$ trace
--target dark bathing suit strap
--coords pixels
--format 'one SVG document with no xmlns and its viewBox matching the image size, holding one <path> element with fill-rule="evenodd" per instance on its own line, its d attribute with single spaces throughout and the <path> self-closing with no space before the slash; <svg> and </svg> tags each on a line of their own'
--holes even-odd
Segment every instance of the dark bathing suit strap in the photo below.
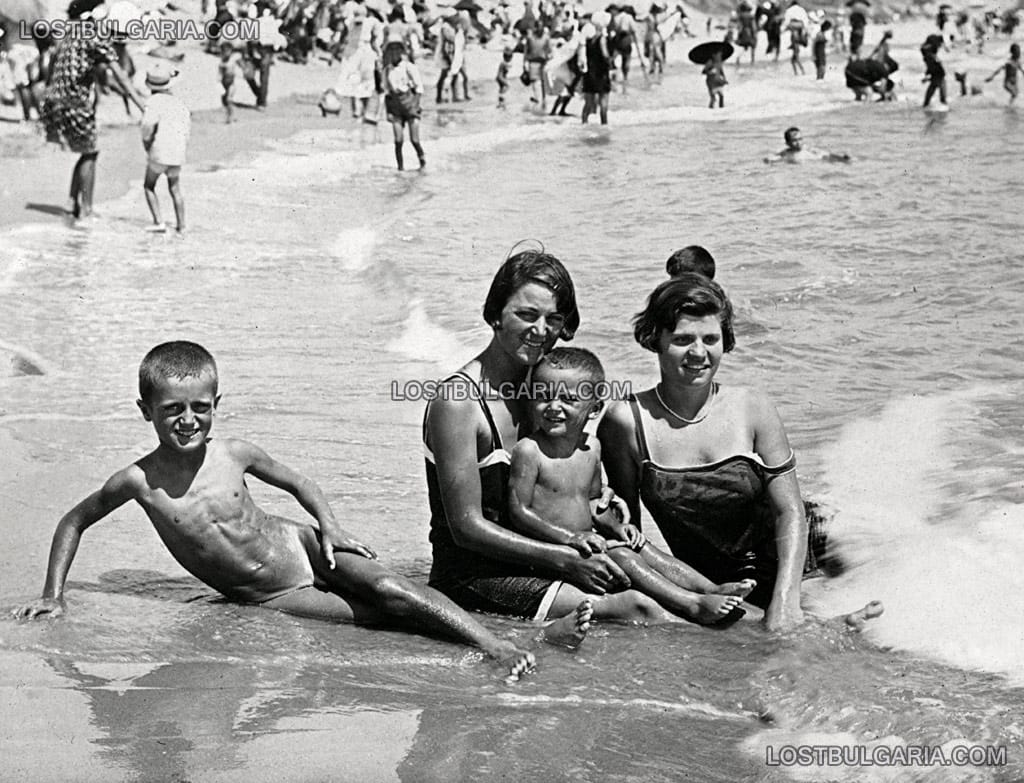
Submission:
<svg viewBox="0 0 1024 783">
<path fill-rule="evenodd" d="M 462 379 L 471 386 L 475 390 L 477 400 L 483 412 L 489 427 L 491 433 L 492 443 L 492 451 L 503 450 L 502 440 L 485 399 L 479 384 L 473 378 L 463 371 L 459 370 L 446 378 L 441 383 L 446 383 L 456 378 Z M 426 441 L 426 418 L 429 407 L 429 401 L 426 410 L 425 408 L 423 427 L 423 436 L 424 444 Z"/>
<path fill-rule="evenodd" d="M 635 394 L 630 394 L 627 398 L 635 423 L 635 432 L 640 455 L 643 462 L 650 462 L 650 456 L 639 408 L 638 402 Z"/>
</svg>

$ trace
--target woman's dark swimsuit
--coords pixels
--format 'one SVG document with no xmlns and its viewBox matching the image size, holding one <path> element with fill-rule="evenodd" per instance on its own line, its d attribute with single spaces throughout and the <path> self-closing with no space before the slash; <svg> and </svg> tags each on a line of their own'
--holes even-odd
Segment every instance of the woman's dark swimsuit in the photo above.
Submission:
<svg viewBox="0 0 1024 783">
<path fill-rule="evenodd" d="M 793 454 L 779 466 L 766 466 L 754 455 L 739 454 L 707 465 L 671 468 L 658 465 L 651 460 L 638 404 L 634 396 L 628 400 L 633 415 L 639 450 L 642 461 L 639 491 L 641 500 L 661 532 L 673 555 L 689 564 L 716 583 L 752 578 L 758 581 L 757 587 L 746 600 L 765 609 L 771 600 L 778 566 L 773 537 L 774 521 L 767 494 L 768 486 L 772 480 L 796 469 Z M 816 567 L 810 546 L 806 571 Z M 812 537 L 821 537 L 820 524 L 812 524 Z M 813 551 L 821 551 L 824 543 L 814 540 Z"/>
<path fill-rule="evenodd" d="M 455 542 L 445 513 L 439 481 L 433 455 L 426 443 L 426 424 L 424 420 L 425 466 L 431 515 L 429 536 L 433 554 L 429 584 L 466 609 L 543 620 L 562 582 L 539 576 L 529 567 L 497 560 L 460 546 Z M 510 455 L 504 448 L 480 385 L 464 372 L 459 372 L 445 380 L 460 379 L 469 386 L 479 402 L 491 432 L 491 451 L 477 463 L 481 486 L 481 505 L 484 518 L 506 528 L 507 490 L 510 471 Z"/>
</svg>

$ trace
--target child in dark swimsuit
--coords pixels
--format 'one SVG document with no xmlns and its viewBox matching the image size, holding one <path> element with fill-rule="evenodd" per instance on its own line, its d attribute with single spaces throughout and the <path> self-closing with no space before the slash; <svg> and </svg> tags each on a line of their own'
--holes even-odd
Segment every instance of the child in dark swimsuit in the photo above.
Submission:
<svg viewBox="0 0 1024 783">
<path fill-rule="evenodd" d="M 635 589 L 647 594 L 672 613 L 698 623 L 713 624 L 736 619 L 744 613 L 738 606 L 757 584 L 751 579 L 716 585 L 695 570 L 651 545 L 635 525 L 623 523 L 612 510 L 594 517 L 594 503 L 601 494 L 600 443 L 583 431 L 586 424 L 598 415 L 607 386 L 599 360 L 584 349 L 555 348 L 535 368 L 531 388 L 534 434 L 519 441 L 512 452 L 509 485 L 509 521 L 518 532 L 551 543 L 571 546 L 586 557 L 607 552 L 628 575 Z"/>
<path fill-rule="evenodd" d="M 928 82 L 928 86 L 925 93 L 923 107 L 928 108 L 932 98 L 938 90 L 940 102 L 944 107 L 947 103 L 946 90 L 945 69 L 938 57 L 939 50 L 943 44 L 942 37 L 936 34 L 928 36 L 920 51 L 924 61 L 926 73 L 923 81 Z"/>
<path fill-rule="evenodd" d="M 1018 96 L 1018 84 L 1017 75 L 1018 71 L 1024 74 L 1024 69 L 1021 65 L 1021 50 L 1019 44 L 1013 43 L 1010 47 L 1010 56 L 1008 60 L 991 74 L 985 81 L 988 82 L 995 78 L 1000 72 L 1004 73 L 1004 77 L 1003 86 L 1010 96 L 1009 102 L 1012 104 Z"/>
</svg>

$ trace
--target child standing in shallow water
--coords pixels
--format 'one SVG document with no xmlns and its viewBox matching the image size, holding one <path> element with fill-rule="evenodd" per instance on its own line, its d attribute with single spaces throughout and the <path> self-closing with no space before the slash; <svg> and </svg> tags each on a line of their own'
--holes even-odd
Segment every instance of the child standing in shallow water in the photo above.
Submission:
<svg viewBox="0 0 1024 783">
<path fill-rule="evenodd" d="M 403 147 L 404 143 L 404 127 L 408 124 L 411 143 L 417 154 L 421 170 L 425 165 L 425 155 L 419 139 L 419 121 L 421 114 L 420 102 L 423 91 L 423 82 L 418 68 L 409 60 L 407 49 L 402 41 L 391 41 L 385 47 L 383 55 L 386 91 L 385 102 L 388 118 L 393 127 L 395 155 L 397 166 L 400 171 L 404 169 Z"/>
<path fill-rule="evenodd" d="M 185 212 L 183 198 L 180 187 L 180 172 L 185 160 L 186 147 L 190 133 L 191 116 L 189 111 L 182 101 L 170 93 L 170 81 L 178 72 L 158 62 L 147 72 L 146 83 L 152 93 L 146 104 L 141 124 L 142 141 L 148 158 L 144 182 L 145 197 L 154 223 L 147 230 L 161 232 L 167 230 L 162 218 L 155 186 L 160 176 L 166 175 L 168 188 L 174 208 L 178 233 L 185 230 Z"/>
<path fill-rule="evenodd" d="M 515 530 L 543 541 L 570 546 L 585 556 L 607 552 L 630 578 L 633 588 L 648 595 L 672 613 L 698 623 L 711 625 L 737 619 L 743 614 L 740 603 L 757 584 L 752 580 L 716 585 L 688 565 L 662 552 L 648 542 L 636 525 L 622 523 L 611 509 L 598 517 L 593 516 L 602 487 L 599 442 L 584 431 L 585 424 L 596 417 L 602 404 L 598 396 L 605 385 L 604 372 L 597 358 L 587 350 L 558 347 L 547 354 L 535 368 L 532 378 L 533 401 L 531 405 L 534 433 L 518 442 L 512 452 L 509 485 L 509 519 Z"/>
<path fill-rule="evenodd" d="M 1018 71 L 1024 74 L 1024 69 L 1021 65 L 1021 50 L 1019 44 L 1013 43 L 1010 47 L 1010 56 L 1008 60 L 991 74 L 985 81 L 988 82 L 995 78 L 1001 71 L 1004 75 L 1003 87 L 1010 95 L 1009 102 L 1012 104 L 1016 99 L 1018 95 L 1018 84 L 1017 75 Z"/>
<path fill-rule="evenodd" d="M 517 677 L 533 667 L 533 655 L 497 637 L 441 593 L 393 573 L 378 563 L 376 553 L 340 529 L 321 490 L 314 482 L 270 457 L 258 447 L 245 441 L 209 437 L 219 399 L 217 369 L 212 356 L 200 346 L 189 342 L 169 342 L 153 348 L 140 365 L 138 406 L 145 420 L 152 423 L 159 443 L 151 453 L 111 476 L 104 485 L 63 516 L 54 534 L 43 597 L 14 611 L 18 617 L 59 616 L 65 611 L 64 585 L 83 532 L 130 500 L 139 503 L 173 557 L 194 576 L 232 600 L 319 619 L 370 624 L 396 621 L 474 644 L 509 667 L 510 676 Z M 295 522 L 266 514 L 253 503 L 245 477 L 252 476 L 292 494 L 317 524 Z"/>
<path fill-rule="evenodd" d="M 716 102 L 719 108 L 724 108 L 724 86 L 728 83 L 722 63 L 722 55 L 720 50 L 714 52 L 703 68 L 702 72 L 706 78 L 706 84 L 710 99 L 709 108 L 716 108 Z"/>
</svg>

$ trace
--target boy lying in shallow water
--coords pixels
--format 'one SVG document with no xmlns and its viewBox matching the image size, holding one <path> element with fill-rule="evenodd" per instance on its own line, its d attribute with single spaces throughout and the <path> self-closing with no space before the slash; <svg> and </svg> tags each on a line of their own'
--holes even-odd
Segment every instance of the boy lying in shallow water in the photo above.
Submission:
<svg viewBox="0 0 1024 783">
<path fill-rule="evenodd" d="M 43 596 L 14 610 L 17 617 L 59 616 L 65 611 L 64 584 L 84 531 L 132 499 L 142 507 L 170 552 L 187 571 L 231 600 L 259 605 L 307 617 L 370 624 L 396 621 L 473 644 L 506 666 L 512 678 L 534 667 L 534 655 L 495 635 L 441 593 L 396 574 L 379 564 L 375 552 L 341 530 L 321 490 L 314 482 L 270 457 L 258 447 L 242 440 L 215 440 L 209 437 L 219 397 L 217 368 L 212 356 L 201 346 L 187 342 L 171 342 L 154 347 L 140 365 L 140 411 L 155 429 L 160 444 L 151 453 L 111 476 L 103 487 L 79 503 L 60 520 L 53 538 Z M 255 505 L 245 482 L 248 474 L 290 493 L 318 523 L 300 523 L 266 514 Z M 547 640 L 570 643 L 581 639 L 589 626 L 589 604 L 544 629 Z"/>
</svg>

